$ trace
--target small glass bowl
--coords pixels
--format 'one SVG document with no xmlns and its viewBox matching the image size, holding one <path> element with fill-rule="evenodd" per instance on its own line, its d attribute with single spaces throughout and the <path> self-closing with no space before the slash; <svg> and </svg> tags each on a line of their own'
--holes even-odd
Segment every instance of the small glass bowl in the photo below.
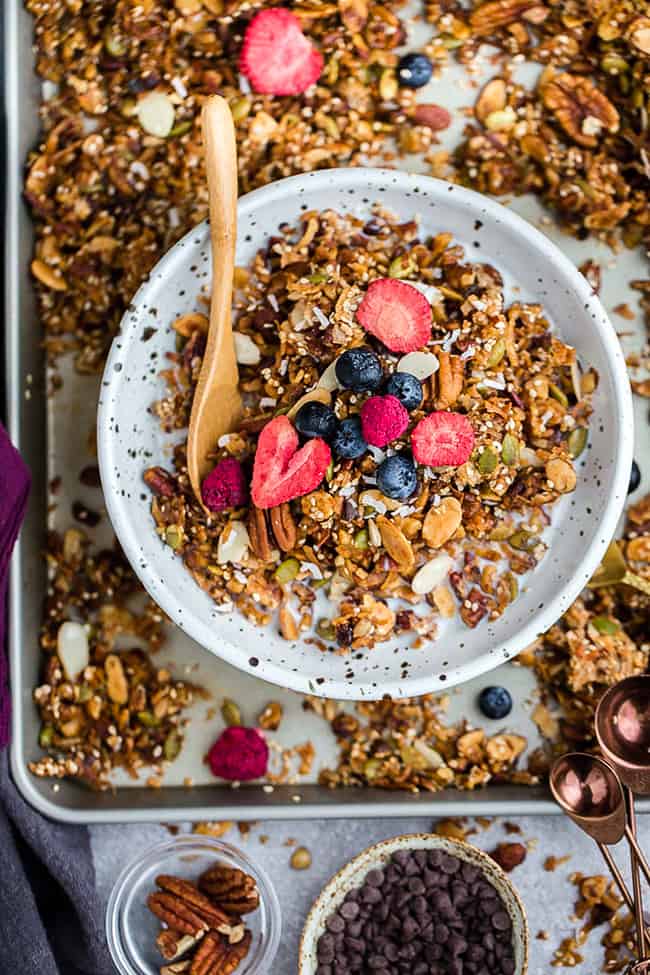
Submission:
<svg viewBox="0 0 650 975">
<path fill-rule="evenodd" d="M 278 948 L 281 928 L 281 912 L 277 896 L 266 873 L 241 851 L 231 845 L 206 836 L 178 836 L 148 849 L 126 867 L 117 880 L 110 896 L 106 916 L 106 930 L 108 945 L 114 964 L 120 975 L 159 975 L 160 967 L 166 963 L 157 950 L 155 940 L 161 928 L 160 922 L 149 910 L 146 903 L 148 895 L 157 890 L 155 879 L 159 874 L 169 874 L 195 882 L 201 873 L 216 862 L 243 870 L 256 880 L 260 897 L 259 909 L 243 918 L 252 935 L 251 949 L 238 968 L 236 975 L 255 975 L 269 970 Z"/>
</svg>

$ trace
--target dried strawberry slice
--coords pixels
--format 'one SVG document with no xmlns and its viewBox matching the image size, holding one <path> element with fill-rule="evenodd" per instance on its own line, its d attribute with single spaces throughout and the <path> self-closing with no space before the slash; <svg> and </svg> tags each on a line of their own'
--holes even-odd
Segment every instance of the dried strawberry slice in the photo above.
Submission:
<svg viewBox="0 0 650 975">
<path fill-rule="evenodd" d="M 260 433 L 254 463 L 252 483 L 252 499 L 257 508 L 270 508 L 311 492 L 320 484 L 331 461 L 331 450 L 322 438 L 312 438 L 302 448 L 298 449 L 299 439 L 297 433 L 287 416 L 278 416 L 269 422 Z"/>
<path fill-rule="evenodd" d="M 472 425 L 466 416 L 455 412 L 437 411 L 422 419 L 413 430 L 411 436 L 413 454 L 418 463 L 433 467 L 450 466 L 457 467 L 466 462 L 474 449 L 475 437 Z"/>
<path fill-rule="evenodd" d="M 278 95 L 295 95 L 303 93 L 318 80 L 323 68 L 323 57 L 302 32 L 300 21 L 289 10 L 282 8 L 272 8 L 261 11 L 253 17 L 246 31 L 240 61 L 240 70 L 250 81 L 256 92 Z"/>
<path fill-rule="evenodd" d="M 390 350 L 395 352 L 407 353 L 423 348 L 431 338 L 432 315 L 429 301 L 419 290 L 406 282 L 390 278 L 376 280 L 370 284 L 356 314 L 357 319 L 365 330 L 376 337 Z"/>
</svg>

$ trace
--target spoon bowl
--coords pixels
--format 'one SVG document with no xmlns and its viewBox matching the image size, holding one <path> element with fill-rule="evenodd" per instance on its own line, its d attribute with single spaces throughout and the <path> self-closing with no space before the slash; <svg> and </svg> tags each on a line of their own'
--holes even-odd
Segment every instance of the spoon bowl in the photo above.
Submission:
<svg viewBox="0 0 650 975">
<path fill-rule="evenodd" d="M 605 757 L 617 771 L 620 778 L 633 792 L 643 795 L 650 795 L 650 675 L 639 675 L 624 679 L 608 690 L 600 700 L 595 717 L 595 725 L 598 742 Z"/>
<path fill-rule="evenodd" d="M 610 845 L 617 843 L 624 836 L 626 822 L 625 799 L 620 782 L 615 772 L 606 762 L 594 755 L 576 752 L 565 755 L 554 763 L 550 776 L 550 788 L 555 799 L 563 810 L 582 830 L 599 843 Z"/>
</svg>

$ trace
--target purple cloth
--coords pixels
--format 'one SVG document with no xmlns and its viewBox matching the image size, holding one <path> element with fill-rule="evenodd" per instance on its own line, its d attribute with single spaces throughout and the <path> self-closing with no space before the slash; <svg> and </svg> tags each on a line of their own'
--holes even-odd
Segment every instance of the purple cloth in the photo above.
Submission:
<svg viewBox="0 0 650 975">
<path fill-rule="evenodd" d="M 6 596 L 10 557 L 25 514 L 30 486 L 30 476 L 28 470 L 20 456 L 11 443 L 4 429 L 0 423 L 0 748 L 4 748 L 8 743 L 11 712 L 7 661 L 5 642 L 6 616 Z"/>
<path fill-rule="evenodd" d="M 97 896 L 89 834 L 85 827 L 64 825 L 47 820 L 29 805 L 18 792 L 11 778 L 7 750 L 0 750 L 0 863 L 3 867 L 0 888 L 0 975 L 108 975 L 115 971 L 109 957 L 103 927 L 103 912 Z M 25 513 L 30 485 L 29 473 L 0 423 L 0 749 L 8 743 L 10 708 L 5 638 L 7 578 L 10 556 Z"/>
</svg>

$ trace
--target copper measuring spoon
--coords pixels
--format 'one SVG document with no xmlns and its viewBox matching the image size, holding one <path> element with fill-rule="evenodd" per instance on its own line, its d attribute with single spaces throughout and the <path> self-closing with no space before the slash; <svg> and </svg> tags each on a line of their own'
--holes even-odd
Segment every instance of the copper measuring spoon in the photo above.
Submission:
<svg viewBox="0 0 650 975">
<path fill-rule="evenodd" d="M 202 111 L 202 127 L 205 150 L 209 205 L 212 270 L 212 290 L 207 341 L 191 411 L 187 448 L 187 462 L 190 481 L 197 499 L 201 502 L 201 483 L 211 467 L 208 455 L 221 435 L 233 429 L 241 413 L 242 406 L 238 383 L 238 370 L 233 338 L 231 312 L 237 226 L 237 164 L 234 126 L 227 100 L 214 95 L 205 104 Z"/>
<path fill-rule="evenodd" d="M 635 857 L 640 851 L 635 837 L 627 821 L 625 798 L 621 783 L 615 771 L 606 762 L 594 755 L 575 752 L 559 758 L 552 767 L 550 777 L 550 787 L 554 798 L 573 822 L 595 841 L 625 902 L 635 916 L 639 957 L 644 958 L 647 932 L 644 923 L 640 888 L 637 895 L 638 874 Z M 629 842 L 633 877 L 637 878 L 633 898 L 608 847 L 619 842 L 624 836 Z"/>
</svg>

